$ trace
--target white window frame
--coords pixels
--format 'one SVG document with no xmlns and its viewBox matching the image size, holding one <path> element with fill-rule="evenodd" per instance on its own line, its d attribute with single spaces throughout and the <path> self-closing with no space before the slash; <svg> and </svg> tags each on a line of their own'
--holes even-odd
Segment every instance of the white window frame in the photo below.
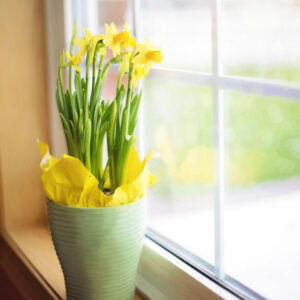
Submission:
<svg viewBox="0 0 300 300">
<path fill-rule="evenodd" d="M 225 76 L 222 71 L 221 49 L 219 34 L 219 29 L 222 22 L 221 13 L 221 0 L 211 0 L 211 24 L 212 50 L 211 54 L 212 64 L 212 70 L 211 74 L 199 72 L 153 67 L 149 76 L 163 80 L 173 80 L 201 86 L 208 86 L 212 88 L 214 100 L 214 141 L 216 152 L 215 162 L 216 186 L 214 210 L 215 226 L 214 238 L 215 242 L 215 259 L 214 276 L 200 267 L 196 270 L 192 265 L 188 263 L 188 259 L 183 259 L 182 254 L 178 255 L 169 246 L 165 247 L 156 239 L 155 243 L 152 239 L 151 229 L 146 236 L 138 273 L 137 284 L 138 289 L 149 298 L 155 299 L 237 299 L 245 296 L 255 299 L 262 297 L 225 275 L 224 262 L 224 210 L 225 188 L 224 157 L 224 120 L 223 91 L 237 91 L 245 93 L 258 93 L 267 97 L 271 96 L 289 98 L 300 102 L 300 89 L 292 85 L 270 80 L 252 79 L 234 76 Z M 84 25 L 91 28 L 98 18 L 97 11 L 93 6 L 96 0 L 63 0 L 64 16 L 64 24 L 55 24 L 53 17 L 55 10 L 62 8 L 58 4 L 59 0 L 44 0 L 45 6 L 48 60 L 50 128 L 51 142 L 54 154 L 59 156 L 64 150 L 63 135 L 59 133 L 61 125 L 57 114 L 55 101 L 56 69 L 58 62 L 57 49 L 67 48 L 71 35 L 73 18 L 76 19 L 79 29 Z M 132 0 L 133 31 L 139 42 L 140 37 L 139 32 L 139 0 Z M 64 43 L 52 34 L 57 26 L 61 26 Z"/>
</svg>

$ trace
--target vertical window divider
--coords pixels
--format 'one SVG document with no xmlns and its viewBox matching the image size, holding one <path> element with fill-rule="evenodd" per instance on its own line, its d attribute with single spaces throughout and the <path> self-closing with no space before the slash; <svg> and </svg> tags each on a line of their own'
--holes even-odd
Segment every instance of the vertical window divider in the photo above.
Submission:
<svg viewBox="0 0 300 300">
<path fill-rule="evenodd" d="M 212 65 L 213 87 L 214 111 L 214 133 L 215 155 L 215 162 L 214 166 L 215 174 L 215 188 L 214 221 L 215 228 L 214 233 L 215 247 L 215 266 L 216 276 L 221 280 L 225 279 L 224 262 L 224 207 L 225 189 L 224 146 L 224 112 L 223 93 L 219 88 L 219 79 L 222 73 L 222 63 L 220 53 L 220 38 L 219 32 L 220 26 L 221 0 L 212 0 L 211 13 L 212 53 Z"/>
</svg>

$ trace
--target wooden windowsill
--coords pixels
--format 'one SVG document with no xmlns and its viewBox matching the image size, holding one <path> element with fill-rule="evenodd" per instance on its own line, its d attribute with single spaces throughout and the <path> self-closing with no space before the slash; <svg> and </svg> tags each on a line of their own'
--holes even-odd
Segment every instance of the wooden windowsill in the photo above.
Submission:
<svg viewBox="0 0 300 300">
<path fill-rule="evenodd" d="M 10 230 L 8 235 L 5 238 L 14 251 L 11 251 L 10 255 L 5 257 L 1 255 L 0 266 L 4 265 L 2 261 L 4 258 L 6 261 L 3 269 L 7 272 L 10 279 L 11 279 L 18 290 L 22 288 L 19 281 L 14 278 L 16 273 L 15 268 L 20 268 L 20 266 L 15 266 L 16 264 L 13 260 L 13 256 L 17 254 L 21 265 L 23 261 L 23 270 L 29 269 L 34 276 L 32 279 L 35 279 L 35 283 L 30 284 L 31 287 L 39 286 L 39 294 L 42 290 L 48 293 L 49 297 L 44 299 L 66 299 L 63 275 L 61 269 L 60 265 L 53 246 L 49 229 L 45 226 L 39 225 L 41 226 L 31 226 Z M 140 300 L 144 299 L 140 294 L 136 293 L 135 300 Z M 3 246 L 4 241 L 0 246 Z"/>
</svg>

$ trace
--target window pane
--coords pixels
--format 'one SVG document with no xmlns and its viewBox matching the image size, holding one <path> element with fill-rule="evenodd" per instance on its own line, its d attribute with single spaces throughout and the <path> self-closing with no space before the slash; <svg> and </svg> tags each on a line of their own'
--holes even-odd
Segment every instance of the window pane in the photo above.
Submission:
<svg viewBox="0 0 300 300">
<path fill-rule="evenodd" d="M 210 55 L 211 51 L 210 24 L 210 1 L 204 0 L 183 0 L 177 1 L 145 0 L 140 0 L 139 25 L 138 29 L 141 35 L 142 39 L 149 38 L 156 45 L 160 45 L 163 50 L 164 60 L 161 66 L 164 67 L 206 72 L 210 72 L 211 68 Z"/>
<path fill-rule="evenodd" d="M 257 0 L 247 1 L 223 0 L 223 22 L 221 27 L 222 47 L 222 52 L 224 60 L 224 69 L 226 74 L 275 79 L 297 83 L 300 79 L 300 37 L 300 2 L 297 0 L 290 1 L 274 0 Z"/>
<path fill-rule="evenodd" d="M 214 158 L 213 135 L 213 106 L 211 89 L 189 85 L 172 81 L 162 81 L 158 79 L 150 79 L 145 82 L 143 104 L 144 102 L 144 136 L 146 150 L 154 150 L 160 152 L 160 158 L 152 162 L 150 168 L 157 178 L 156 184 L 148 190 L 149 210 L 149 226 L 161 234 L 209 262 L 213 263 L 214 248 L 213 215 L 213 168 Z"/>
<path fill-rule="evenodd" d="M 300 221 L 299 217 L 300 203 L 300 104 L 290 99 L 276 98 L 268 98 L 257 95 L 247 95 L 235 92 L 225 92 L 226 116 L 226 162 L 227 186 L 225 212 L 225 261 L 226 273 L 233 277 L 257 292 L 271 299 L 299 299 L 300 291 L 299 283 L 300 273 L 300 260 L 299 256 L 300 248 L 299 236 L 300 232 Z"/>
<path fill-rule="evenodd" d="M 100 32 L 105 31 L 104 25 L 105 23 L 109 24 L 113 21 L 120 31 L 123 27 L 126 21 L 129 25 L 129 29 L 133 30 L 133 23 L 132 21 L 133 17 L 133 13 L 132 13 L 130 0 L 116 0 L 112 1 L 110 0 L 104 1 L 100 1 L 98 0 L 98 9 L 100 24 Z"/>
</svg>

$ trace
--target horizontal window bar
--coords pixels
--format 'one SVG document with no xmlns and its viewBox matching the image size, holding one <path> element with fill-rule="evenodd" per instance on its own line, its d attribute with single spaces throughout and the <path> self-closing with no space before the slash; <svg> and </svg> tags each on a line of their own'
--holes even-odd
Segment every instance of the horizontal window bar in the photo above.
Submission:
<svg viewBox="0 0 300 300">
<path fill-rule="evenodd" d="M 291 98 L 295 100 L 300 102 L 300 89 L 292 85 L 282 83 L 275 81 L 255 79 L 250 79 L 242 77 L 228 76 L 218 76 L 214 77 L 213 75 L 206 73 L 187 71 L 168 69 L 162 68 L 153 68 L 150 73 L 150 78 L 157 78 L 155 77 L 163 78 L 169 80 L 173 80 L 185 83 L 197 85 L 202 86 L 212 86 L 216 81 L 218 88 L 226 90 L 241 91 L 245 93 L 251 93 L 260 94 L 264 96 L 275 96 L 280 97 Z"/>
</svg>

